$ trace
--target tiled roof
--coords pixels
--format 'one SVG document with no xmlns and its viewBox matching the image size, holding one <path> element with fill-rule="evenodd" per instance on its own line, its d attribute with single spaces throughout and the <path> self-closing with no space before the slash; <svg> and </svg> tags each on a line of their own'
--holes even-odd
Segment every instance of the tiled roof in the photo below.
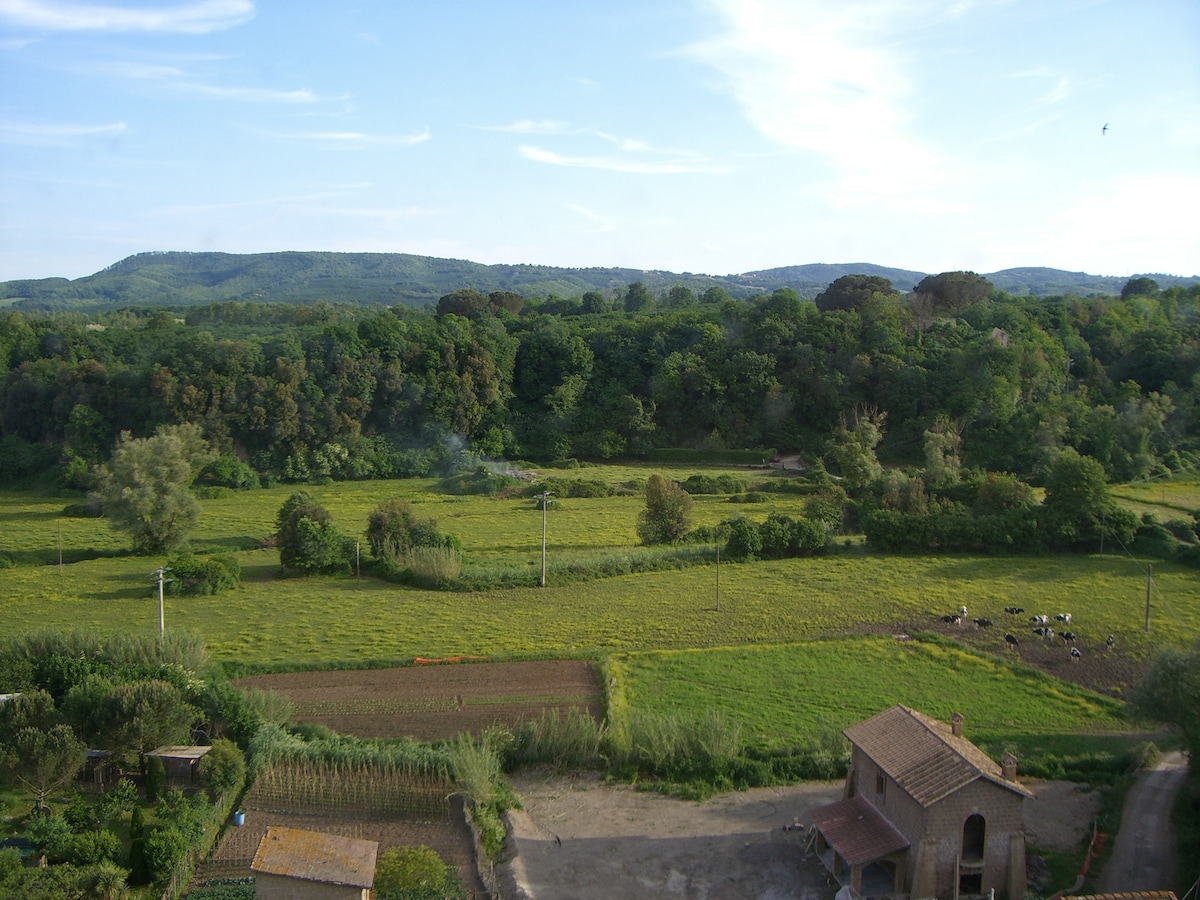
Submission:
<svg viewBox="0 0 1200 900">
<path fill-rule="evenodd" d="M 816 808 L 810 811 L 814 824 L 826 840 L 850 866 L 867 864 L 909 847 L 909 841 L 872 805 L 861 794 L 855 797 Z"/>
<path fill-rule="evenodd" d="M 844 734 L 902 788 L 923 806 L 927 807 L 981 777 L 1028 798 L 1033 796 L 1017 782 L 1004 779 L 1002 768 L 966 738 L 954 736 L 948 725 L 899 704 L 845 730 Z"/>
<path fill-rule="evenodd" d="M 1062 900 L 1177 900 L 1176 894 L 1170 890 L 1160 890 L 1158 891 L 1145 891 L 1113 893 L 1089 895 L 1066 895 Z"/>
<path fill-rule="evenodd" d="M 378 846 L 377 842 L 272 825 L 261 840 L 251 866 L 252 871 L 335 885 L 368 888 L 373 884 Z"/>
</svg>

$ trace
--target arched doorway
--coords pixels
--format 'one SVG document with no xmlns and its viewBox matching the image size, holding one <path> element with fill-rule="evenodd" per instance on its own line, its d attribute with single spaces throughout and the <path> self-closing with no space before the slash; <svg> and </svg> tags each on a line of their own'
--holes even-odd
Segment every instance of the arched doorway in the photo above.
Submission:
<svg viewBox="0 0 1200 900">
<path fill-rule="evenodd" d="M 972 814 L 966 820 L 963 827 L 961 859 L 964 864 L 978 864 L 983 862 L 984 856 L 986 832 L 986 825 L 984 817 L 978 814 Z"/>
</svg>

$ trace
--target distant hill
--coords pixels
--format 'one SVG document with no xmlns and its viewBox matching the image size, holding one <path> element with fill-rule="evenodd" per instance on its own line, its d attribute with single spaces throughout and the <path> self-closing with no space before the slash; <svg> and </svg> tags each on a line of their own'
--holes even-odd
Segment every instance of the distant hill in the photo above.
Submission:
<svg viewBox="0 0 1200 900">
<path fill-rule="evenodd" d="M 567 268 L 532 265 L 486 265 L 468 261 L 406 254 L 309 252 L 294 251 L 256 254 L 201 252 L 147 252 L 128 257 L 95 274 L 72 280 L 53 278 L 0 282 L 0 306 L 35 309 L 75 309 L 93 307 L 149 306 L 178 307 L 229 301 L 311 304 L 318 302 L 423 306 L 456 289 L 471 288 L 485 293 L 506 289 L 534 297 L 575 297 L 592 290 L 607 292 L 639 280 L 656 293 L 674 286 L 687 286 L 698 295 L 716 285 L 738 299 L 788 286 L 810 299 L 838 277 L 852 273 L 886 277 L 901 291 L 911 290 L 927 273 L 862 263 L 800 265 L 722 276 L 622 268 Z M 1043 268 L 1021 268 L 985 275 L 996 287 L 1014 294 L 1118 294 L 1126 279 Z M 1200 278 L 1151 275 L 1162 286 L 1197 284 Z"/>
</svg>

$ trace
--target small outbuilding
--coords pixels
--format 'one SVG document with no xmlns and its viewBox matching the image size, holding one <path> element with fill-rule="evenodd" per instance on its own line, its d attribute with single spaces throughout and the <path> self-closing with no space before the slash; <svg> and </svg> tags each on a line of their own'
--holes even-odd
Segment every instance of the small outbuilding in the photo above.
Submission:
<svg viewBox="0 0 1200 900">
<path fill-rule="evenodd" d="M 812 810 L 818 853 L 834 876 L 862 896 L 907 893 L 915 900 L 997 894 L 1020 899 L 1026 892 L 1025 842 L 1022 803 L 1031 794 L 1016 781 L 1016 758 L 1007 755 L 1001 767 L 962 735 L 963 718 L 957 713 L 949 725 L 899 704 L 845 730 L 853 749 L 843 800 Z"/>
<path fill-rule="evenodd" d="M 162 746 L 146 754 L 147 757 L 157 758 L 161 760 L 167 777 L 169 781 L 192 783 L 198 780 L 198 763 L 211 750 L 211 746 Z"/>
<path fill-rule="evenodd" d="M 370 900 L 378 850 L 378 842 L 272 825 L 260 841 L 251 868 L 255 874 L 255 900 Z"/>
</svg>

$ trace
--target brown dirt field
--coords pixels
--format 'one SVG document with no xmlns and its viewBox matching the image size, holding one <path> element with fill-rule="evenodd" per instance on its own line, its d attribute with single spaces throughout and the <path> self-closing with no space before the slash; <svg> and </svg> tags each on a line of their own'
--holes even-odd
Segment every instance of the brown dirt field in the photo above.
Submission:
<svg viewBox="0 0 1200 900">
<path fill-rule="evenodd" d="M 259 842 L 269 826 L 283 826 L 369 840 L 378 841 L 380 853 L 387 848 L 426 845 L 437 851 L 448 864 L 454 865 L 468 890 L 468 896 L 487 897 L 486 892 L 475 868 L 472 840 L 460 803 L 455 803 L 452 823 L 432 824 L 389 822 L 271 813 L 247 809 L 243 827 L 228 827 L 217 851 L 199 867 L 191 883 L 193 888 L 212 878 L 238 878 L 254 876 L 250 865 Z"/>
<path fill-rule="evenodd" d="M 552 897 L 586 900 L 675 896 L 710 899 L 831 900 L 837 888 L 816 859 L 804 856 L 804 830 L 784 830 L 784 826 L 811 824 L 810 808 L 842 798 L 842 782 L 821 782 L 727 793 L 698 803 L 602 782 L 598 776 L 533 770 L 516 774 L 512 780 L 525 809 L 509 813 L 511 832 L 507 861 L 498 871 L 507 896 L 535 900 Z M 1081 850 L 1100 805 L 1100 794 L 1071 783 L 1029 780 L 1024 784 L 1036 797 L 1025 804 L 1025 826 L 1030 850 Z"/>
<path fill-rule="evenodd" d="M 601 691 L 592 663 L 573 659 L 520 662 L 440 664 L 378 669 L 283 673 L 252 676 L 235 682 L 242 689 L 272 690 L 293 702 L 295 721 L 318 724 L 345 735 L 386 738 L 409 737 L 423 742 L 450 739 L 465 731 L 477 735 L 495 723 L 512 727 L 524 720 L 540 716 L 544 710 L 569 711 L 573 706 L 598 718 L 601 714 Z"/>
</svg>

